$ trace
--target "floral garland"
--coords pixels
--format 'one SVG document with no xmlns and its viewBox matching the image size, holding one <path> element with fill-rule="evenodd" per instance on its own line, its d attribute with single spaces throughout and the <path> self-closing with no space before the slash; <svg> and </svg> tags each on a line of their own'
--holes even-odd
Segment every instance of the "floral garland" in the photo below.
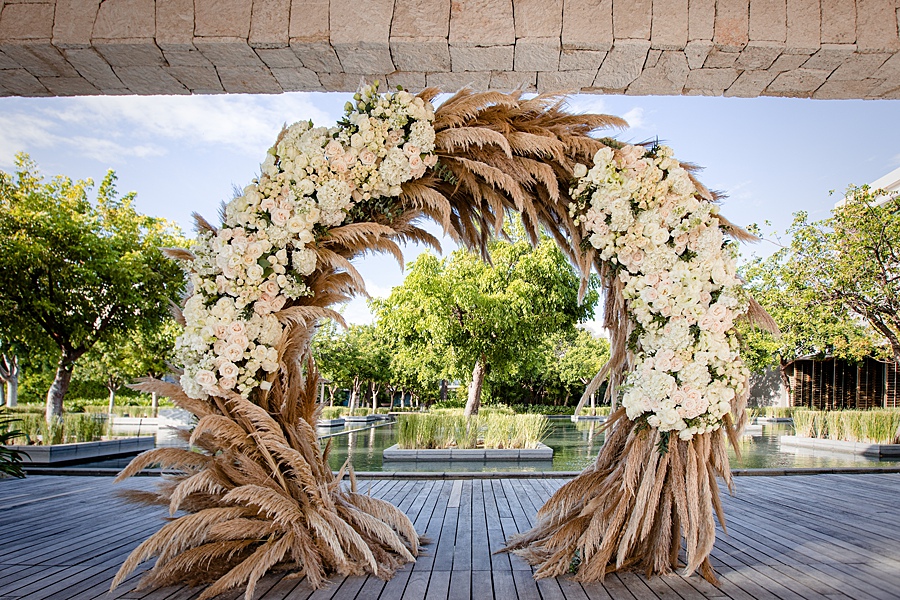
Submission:
<svg viewBox="0 0 900 600">
<path fill-rule="evenodd" d="M 234 390 L 246 398 L 256 389 L 269 389 L 268 375 L 279 369 L 276 347 L 284 332 L 277 313 L 289 302 L 309 293 L 304 279 L 316 268 L 317 254 L 307 246 L 328 229 L 344 223 L 352 206 L 374 199 L 400 195 L 402 183 L 422 176 L 436 161 L 433 105 L 402 90 L 389 95 L 378 95 L 377 84 L 362 88 L 346 106 L 344 118 L 333 128 L 316 127 L 304 120 L 286 128 L 261 165 L 261 176 L 243 190 L 243 194 L 226 204 L 224 225 L 216 231 L 202 231 L 192 249 L 194 256 L 191 278 L 193 293 L 182 310 L 186 326 L 176 345 L 177 356 L 185 368 L 180 382 L 186 394 L 194 398 L 225 394 L 223 390 Z"/>
<path fill-rule="evenodd" d="M 648 426 L 675 433 L 683 440 L 720 428 L 734 398 L 747 390 L 749 372 L 742 362 L 733 320 L 748 310 L 748 300 L 736 275 L 737 244 L 725 238 L 717 218 L 718 206 L 702 199 L 688 172 L 672 156 L 671 148 L 627 145 L 616 151 L 608 147 L 596 152 L 592 169 L 580 164 L 575 169 L 576 182 L 570 193 L 574 201 L 570 211 L 585 230 L 590 244 L 600 252 L 601 259 L 609 262 L 624 285 L 624 296 L 633 327 L 628 346 L 635 356 L 634 370 L 627 376 L 621 401 L 630 420 L 645 419 Z"/>
</svg>

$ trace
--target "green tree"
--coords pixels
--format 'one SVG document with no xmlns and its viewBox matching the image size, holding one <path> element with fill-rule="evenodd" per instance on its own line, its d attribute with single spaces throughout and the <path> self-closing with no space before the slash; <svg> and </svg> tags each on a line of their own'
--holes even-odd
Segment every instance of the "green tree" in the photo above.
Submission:
<svg viewBox="0 0 900 600">
<path fill-rule="evenodd" d="M 517 371 L 520 363 L 539 350 L 542 340 L 552 332 L 564 329 L 591 317 L 598 298 L 595 290 L 591 289 L 582 305 L 577 300 L 579 278 L 555 244 L 545 238 L 535 248 L 520 238 L 512 241 L 495 241 L 490 246 L 491 264 L 487 264 L 474 254 L 461 250 L 442 261 L 430 254 L 423 254 L 412 264 L 403 285 L 394 288 L 389 297 L 372 303 L 381 325 L 400 346 L 406 344 L 413 348 L 443 348 L 446 360 L 453 374 L 461 378 L 470 373 L 466 415 L 477 413 L 486 376 L 490 370 L 499 379 Z"/>
<path fill-rule="evenodd" d="M 900 251 L 900 195 L 862 187 L 849 187 L 843 202 L 835 208 L 830 219 L 809 223 L 804 213 L 798 214 L 791 228 L 792 239 L 791 250 L 807 277 L 808 286 L 829 306 L 836 310 L 846 310 L 865 320 L 889 346 L 895 362 L 900 362 Z"/>
<path fill-rule="evenodd" d="M 134 329 L 119 335 L 107 341 L 98 342 L 78 363 L 73 376 L 73 380 L 84 380 L 97 382 L 108 390 L 109 397 L 109 412 L 113 411 L 116 394 L 124 385 L 141 376 L 161 377 L 167 372 L 169 363 L 173 360 L 175 341 L 180 330 L 172 317 L 156 321 L 145 321 Z M 155 417 L 158 410 L 158 397 L 154 392 L 151 399 L 151 407 Z"/>
<path fill-rule="evenodd" d="M 116 175 L 110 170 L 101 182 L 94 203 L 87 197 L 93 181 L 74 181 L 61 175 L 45 183 L 33 162 L 25 155 L 18 155 L 15 174 L 0 173 L 0 331 L 11 340 L 41 344 L 49 339 L 59 352 L 54 378 L 47 395 L 47 420 L 60 415 L 75 363 L 99 342 L 108 342 L 148 321 L 158 321 L 167 317 L 169 302 L 181 295 L 185 281 L 178 264 L 164 258 L 158 248 L 184 244 L 179 232 L 165 220 L 139 214 L 133 207 L 134 193 L 118 196 L 115 186 Z"/>
<path fill-rule="evenodd" d="M 361 405 L 363 389 L 372 403 L 372 409 L 376 407 L 379 391 L 385 386 L 390 384 L 390 356 L 374 325 L 352 325 L 345 331 L 339 332 L 335 324 L 331 322 L 321 328 L 314 341 L 314 355 L 319 369 L 323 376 L 330 381 L 329 390 L 332 405 L 337 389 L 346 388 L 350 390 L 349 407 L 355 408 Z"/>
<path fill-rule="evenodd" d="M 750 293 L 765 308 L 778 324 L 781 334 L 776 337 L 745 322 L 738 323 L 747 349 L 741 355 L 753 373 L 760 373 L 773 366 L 785 364 L 801 356 L 813 355 L 824 356 L 829 355 L 851 361 L 857 361 L 877 351 L 877 340 L 873 338 L 871 329 L 840 306 L 827 302 L 819 290 L 812 284 L 810 275 L 800 263 L 792 248 L 782 248 L 766 258 L 755 256 L 740 269 L 740 274 L 747 282 Z"/>
<path fill-rule="evenodd" d="M 555 336 L 549 340 L 551 350 L 548 354 L 548 367 L 563 384 L 566 394 L 563 404 L 568 404 L 568 397 L 573 394 L 580 394 L 584 388 L 599 371 L 608 360 L 610 355 L 610 342 L 605 338 L 594 336 L 590 331 L 583 329 L 576 329 L 572 334 Z"/>
</svg>

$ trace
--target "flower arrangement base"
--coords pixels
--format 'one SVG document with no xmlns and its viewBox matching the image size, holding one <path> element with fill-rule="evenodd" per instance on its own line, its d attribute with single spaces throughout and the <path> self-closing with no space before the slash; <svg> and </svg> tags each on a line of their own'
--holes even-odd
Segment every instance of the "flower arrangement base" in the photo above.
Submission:
<svg viewBox="0 0 900 600">
<path fill-rule="evenodd" d="M 721 429 L 683 441 L 674 436 L 664 442 L 659 431 L 629 420 L 621 408 L 609 419 L 607 437 L 595 463 L 559 489 L 539 511 L 535 527 L 527 532 L 511 536 L 504 551 L 516 553 L 536 568 L 535 578 L 553 577 L 574 571 L 576 579 L 583 581 L 602 581 L 607 573 L 621 569 L 638 570 L 649 575 L 670 573 L 679 567 L 678 557 L 684 540 L 687 555 L 686 576 L 698 571 L 711 583 L 718 583 L 708 557 L 715 539 L 715 513 L 724 527 L 724 516 L 715 477 L 722 477 L 731 489 L 731 477 L 726 450 L 725 432 Z"/>
</svg>

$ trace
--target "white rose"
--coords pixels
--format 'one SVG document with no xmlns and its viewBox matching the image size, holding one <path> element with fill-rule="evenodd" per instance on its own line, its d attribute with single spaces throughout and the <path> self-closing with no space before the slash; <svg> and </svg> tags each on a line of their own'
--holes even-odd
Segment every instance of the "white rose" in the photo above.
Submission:
<svg viewBox="0 0 900 600">
<path fill-rule="evenodd" d="M 225 349 L 221 356 L 231 362 L 238 361 L 243 359 L 244 349 L 239 345 L 232 343 L 225 347 Z"/>
<path fill-rule="evenodd" d="M 215 373 L 209 370 L 205 369 L 201 369 L 197 371 L 194 379 L 199 385 L 205 388 L 209 388 L 215 385 L 217 379 Z"/>
<path fill-rule="evenodd" d="M 270 211 L 272 223 L 279 226 L 283 226 L 287 223 L 291 216 L 291 211 L 287 209 L 281 208 L 277 208 Z"/>
<path fill-rule="evenodd" d="M 242 351 L 248 347 L 250 343 L 248 337 L 245 332 L 244 334 L 235 334 L 229 338 L 229 342 L 234 345 L 237 345 Z"/>
<path fill-rule="evenodd" d="M 220 365 L 218 370 L 220 375 L 223 377 L 232 378 L 236 378 L 239 372 L 239 368 L 232 362 L 225 362 Z"/>
<path fill-rule="evenodd" d="M 248 266 L 246 270 L 247 278 L 251 281 L 259 281 L 264 276 L 264 270 L 259 264 L 253 264 Z"/>
</svg>

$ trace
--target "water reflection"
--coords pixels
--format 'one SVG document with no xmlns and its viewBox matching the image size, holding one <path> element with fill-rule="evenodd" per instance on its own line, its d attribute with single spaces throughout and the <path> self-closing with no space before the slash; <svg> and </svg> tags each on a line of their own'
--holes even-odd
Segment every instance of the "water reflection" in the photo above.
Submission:
<svg viewBox="0 0 900 600">
<path fill-rule="evenodd" d="M 356 471 L 412 471 L 435 472 L 451 471 L 472 472 L 527 471 L 580 471 L 594 461 L 605 439 L 601 421 L 581 421 L 574 423 L 567 419 L 551 419 L 550 435 L 544 442 L 554 449 L 553 461 L 500 461 L 478 462 L 461 461 L 409 462 L 393 461 L 382 465 L 382 450 L 395 443 L 396 432 L 395 425 L 387 425 L 336 436 L 332 440 L 332 450 L 328 461 L 333 470 L 339 469 L 348 456 L 352 456 L 351 464 Z M 767 424 L 749 427 L 740 441 L 741 459 L 737 458 L 730 447 L 729 454 L 733 468 L 801 468 L 874 465 L 880 462 L 898 462 L 856 455 L 806 449 L 779 445 L 778 436 L 793 434 L 790 424 Z M 359 429 L 352 425 L 347 429 Z"/>
</svg>

